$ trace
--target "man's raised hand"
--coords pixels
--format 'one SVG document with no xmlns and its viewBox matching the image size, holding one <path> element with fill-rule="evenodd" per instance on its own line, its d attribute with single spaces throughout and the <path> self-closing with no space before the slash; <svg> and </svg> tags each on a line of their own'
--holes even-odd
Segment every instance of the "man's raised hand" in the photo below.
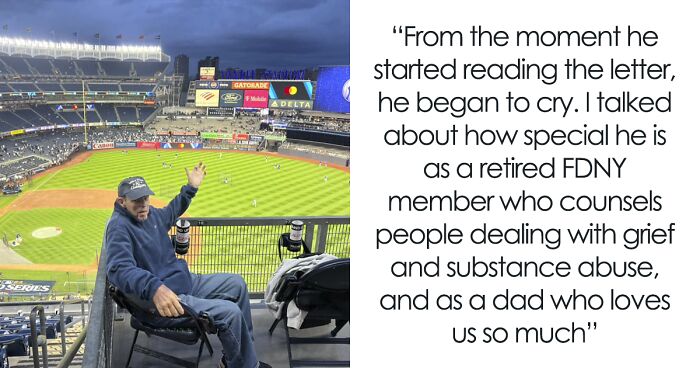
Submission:
<svg viewBox="0 0 700 368">
<path fill-rule="evenodd" d="M 188 184 L 194 188 L 198 188 L 201 184 L 206 173 L 206 166 L 201 162 L 194 167 L 192 171 L 189 171 L 186 167 L 185 169 L 188 180 Z"/>
</svg>

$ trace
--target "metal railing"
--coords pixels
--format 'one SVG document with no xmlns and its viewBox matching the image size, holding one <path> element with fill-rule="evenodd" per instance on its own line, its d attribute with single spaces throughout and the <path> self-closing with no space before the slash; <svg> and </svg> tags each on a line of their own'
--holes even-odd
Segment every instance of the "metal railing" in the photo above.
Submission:
<svg viewBox="0 0 700 368">
<path fill-rule="evenodd" d="M 33 363 L 35 368 L 40 366 L 38 346 L 42 346 L 42 356 L 43 368 L 48 368 L 48 358 L 46 332 L 46 320 L 43 306 L 37 305 L 32 310 L 30 314 L 30 322 Z M 40 322 L 40 330 L 37 334 L 36 318 L 37 320 L 37 313 L 39 314 Z"/>
<path fill-rule="evenodd" d="M 289 232 L 291 221 L 300 220 L 304 222 L 302 237 L 312 252 L 329 253 L 342 258 L 350 256 L 350 217 L 289 217 L 287 218 L 187 218 L 191 223 L 189 252 L 182 258 L 187 261 L 191 272 L 206 274 L 223 272 L 240 274 L 246 281 L 252 299 L 261 297 L 269 279 L 280 264 L 280 258 L 290 258 L 299 254 L 278 246 L 278 240 L 281 234 Z M 93 368 L 111 368 L 114 311 L 113 303 L 106 290 L 107 261 L 105 257 L 100 257 L 88 327 L 82 366 Z M 175 229 L 171 229 L 171 235 L 175 235 Z"/>
<path fill-rule="evenodd" d="M 244 278 L 253 297 L 261 297 L 269 279 L 279 265 L 280 258 L 290 258 L 299 254 L 278 247 L 278 240 L 281 234 L 289 232 L 291 220 L 300 220 L 304 222 L 302 237 L 312 252 L 328 253 L 341 257 L 349 257 L 350 250 L 349 239 L 349 217 L 297 217 L 293 218 L 188 218 L 191 224 L 190 233 L 190 249 L 184 257 L 193 273 L 206 274 L 223 272 L 240 274 Z M 171 234 L 175 233 L 174 228 Z"/>
<path fill-rule="evenodd" d="M 61 331 L 61 343 L 62 355 L 66 355 L 66 334 L 65 313 L 64 309 L 66 304 L 74 304 L 81 303 L 81 322 L 83 330 L 85 329 L 85 299 L 78 299 L 80 300 L 62 301 L 59 307 L 59 313 L 60 319 L 59 323 Z"/>
</svg>

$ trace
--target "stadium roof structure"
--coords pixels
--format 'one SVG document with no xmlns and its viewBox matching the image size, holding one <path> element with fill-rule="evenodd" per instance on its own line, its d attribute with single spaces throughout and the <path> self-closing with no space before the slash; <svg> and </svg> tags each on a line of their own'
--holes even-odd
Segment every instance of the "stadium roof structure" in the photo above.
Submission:
<svg viewBox="0 0 700 368">
<path fill-rule="evenodd" d="M 130 60 L 169 62 L 171 57 L 163 53 L 160 46 L 152 45 L 104 45 L 69 42 L 59 42 L 7 37 L 0 37 L 0 52 L 9 56 L 19 56 L 80 59 L 106 60 L 110 59 L 123 61 Z"/>
</svg>

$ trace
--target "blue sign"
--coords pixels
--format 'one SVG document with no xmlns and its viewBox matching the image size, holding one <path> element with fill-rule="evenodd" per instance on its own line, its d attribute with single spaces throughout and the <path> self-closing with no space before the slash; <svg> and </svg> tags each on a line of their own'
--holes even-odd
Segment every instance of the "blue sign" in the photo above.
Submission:
<svg viewBox="0 0 700 368">
<path fill-rule="evenodd" d="M 320 67 L 319 71 L 316 89 L 316 96 L 314 106 L 314 110 L 329 112 L 346 113 L 350 112 L 350 66 L 338 66 L 336 67 Z"/>
<path fill-rule="evenodd" d="M 33 294 L 46 293 L 50 292 L 56 281 L 19 280 L 0 280 L 0 293 L 19 294 Z"/>
</svg>

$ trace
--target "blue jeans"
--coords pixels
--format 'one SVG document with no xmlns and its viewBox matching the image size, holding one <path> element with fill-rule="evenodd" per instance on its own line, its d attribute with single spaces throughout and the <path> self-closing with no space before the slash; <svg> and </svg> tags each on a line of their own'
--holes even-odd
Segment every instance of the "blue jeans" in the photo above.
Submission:
<svg viewBox="0 0 700 368">
<path fill-rule="evenodd" d="M 222 273 L 205 275 L 192 274 L 193 288 L 190 295 L 180 294 L 181 302 L 187 305 L 198 313 L 205 312 L 211 317 L 218 330 L 218 335 L 223 347 L 227 368 L 255 368 L 259 365 L 253 342 L 253 329 L 248 291 L 245 283 L 240 275 Z"/>
</svg>

